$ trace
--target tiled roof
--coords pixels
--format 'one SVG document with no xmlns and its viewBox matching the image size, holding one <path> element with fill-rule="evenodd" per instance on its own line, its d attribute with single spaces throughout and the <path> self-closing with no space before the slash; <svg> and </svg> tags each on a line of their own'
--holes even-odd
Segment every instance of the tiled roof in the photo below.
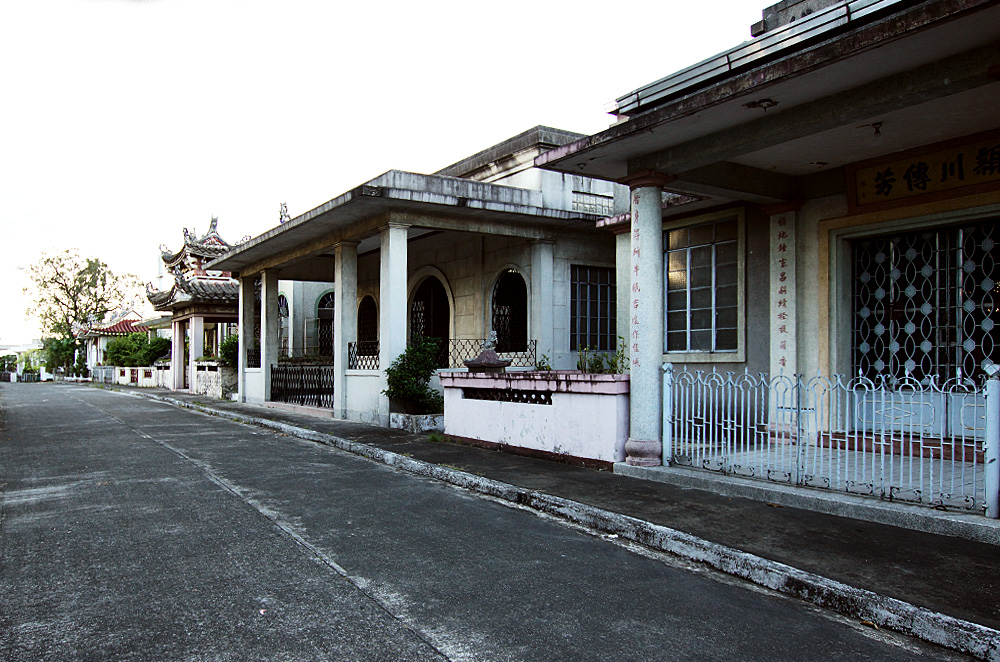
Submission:
<svg viewBox="0 0 1000 662">
<path fill-rule="evenodd" d="M 236 307 L 239 299 L 239 285 L 236 280 L 229 278 L 222 279 L 210 278 L 186 278 L 181 275 L 177 275 L 173 286 L 170 290 L 162 291 L 153 291 L 151 287 L 147 287 L 147 297 L 156 309 L 160 311 L 167 310 L 181 304 L 198 303 L 231 304 Z"/>
<path fill-rule="evenodd" d="M 80 337 L 117 336 L 123 336 L 138 332 L 143 332 L 144 329 L 137 328 L 133 325 L 141 320 L 125 319 L 106 327 L 94 327 L 81 334 Z"/>
</svg>

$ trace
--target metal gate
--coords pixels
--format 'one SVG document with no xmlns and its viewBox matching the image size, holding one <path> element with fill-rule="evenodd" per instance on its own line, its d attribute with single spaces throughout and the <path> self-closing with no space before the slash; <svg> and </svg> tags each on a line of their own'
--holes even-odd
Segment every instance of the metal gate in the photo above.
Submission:
<svg viewBox="0 0 1000 662">
<path fill-rule="evenodd" d="M 987 405 L 984 389 L 969 382 L 924 385 L 912 379 L 872 381 L 866 378 L 780 376 L 674 372 L 668 364 L 664 372 L 664 461 L 674 466 L 687 466 L 745 477 L 941 507 L 982 510 L 986 503 L 985 468 Z M 995 419 L 1000 413 L 1000 403 L 990 402 L 990 413 Z"/>
</svg>

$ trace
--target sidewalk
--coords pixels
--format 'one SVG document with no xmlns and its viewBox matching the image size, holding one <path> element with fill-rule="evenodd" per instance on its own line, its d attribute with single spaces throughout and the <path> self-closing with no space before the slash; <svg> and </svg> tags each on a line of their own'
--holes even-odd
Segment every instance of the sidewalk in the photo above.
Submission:
<svg viewBox="0 0 1000 662">
<path fill-rule="evenodd" d="M 880 524 L 670 484 L 444 442 L 433 442 L 426 436 L 282 410 L 235 403 L 182 392 L 114 386 L 107 388 L 188 406 L 336 446 L 406 470 L 427 475 L 557 515 L 607 535 L 616 535 L 692 559 L 859 619 L 910 634 L 990 661 L 1000 659 L 1000 546 Z"/>
</svg>

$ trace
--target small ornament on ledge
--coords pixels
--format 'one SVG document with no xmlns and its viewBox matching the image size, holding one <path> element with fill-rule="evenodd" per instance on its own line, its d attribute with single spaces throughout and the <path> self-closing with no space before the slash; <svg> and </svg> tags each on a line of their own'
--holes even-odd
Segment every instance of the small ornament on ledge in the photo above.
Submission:
<svg viewBox="0 0 1000 662">
<path fill-rule="evenodd" d="M 495 330 L 490 333 L 488 338 L 481 343 L 481 350 L 479 355 L 474 359 L 462 361 L 470 372 L 497 373 L 502 373 L 511 364 L 511 360 L 506 360 L 500 359 L 495 350 L 497 342 L 497 335 Z"/>
</svg>

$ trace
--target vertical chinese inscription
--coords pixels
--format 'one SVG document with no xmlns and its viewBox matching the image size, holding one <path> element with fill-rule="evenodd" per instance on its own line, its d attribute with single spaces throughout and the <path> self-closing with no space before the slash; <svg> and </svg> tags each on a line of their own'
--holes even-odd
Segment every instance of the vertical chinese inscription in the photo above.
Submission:
<svg viewBox="0 0 1000 662">
<path fill-rule="evenodd" d="M 797 373 L 796 348 L 796 299 L 795 216 L 794 212 L 772 215 L 770 229 L 770 336 L 771 340 L 770 369 L 772 375 L 791 375 Z"/>
<path fill-rule="evenodd" d="M 631 260 L 630 316 L 630 339 L 631 343 L 630 350 L 632 367 L 641 367 L 640 350 L 640 320 L 639 316 L 641 287 L 639 278 L 641 269 L 641 237 L 639 219 L 639 208 L 640 196 L 638 191 L 633 191 L 631 249 L 632 247 Z"/>
</svg>

